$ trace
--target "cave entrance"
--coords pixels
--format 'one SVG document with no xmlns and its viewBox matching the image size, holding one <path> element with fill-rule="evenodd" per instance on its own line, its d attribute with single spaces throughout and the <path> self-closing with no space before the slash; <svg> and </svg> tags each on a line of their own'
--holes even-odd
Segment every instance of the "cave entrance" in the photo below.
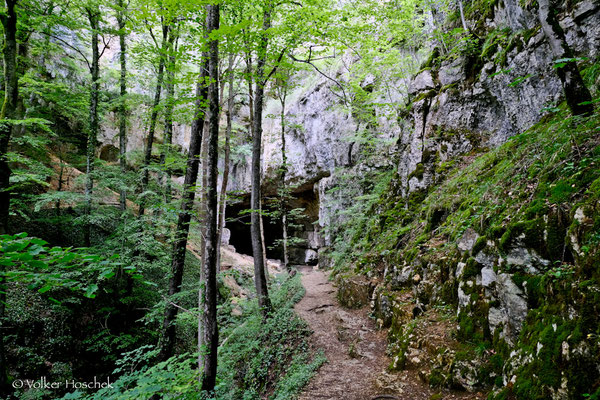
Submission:
<svg viewBox="0 0 600 400">
<path fill-rule="evenodd" d="M 288 249 L 290 263 L 294 265 L 314 265 L 318 263 L 318 250 L 323 245 L 318 225 L 319 209 L 319 199 L 317 193 L 310 190 L 294 194 L 288 205 L 288 217 L 290 221 L 288 231 L 289 244 Z M 249 198 L 245 198 L 240 201 L 228 205 L 226 209 L 226 227 L 231 233 L 229 243 L 240 253 L 252 256 L 251 233 L 250 229 Z M 277 207 L 275 198 L 267 196 L 263 201 L 264 212 L 268 215 L 263 216 L 264 234 L 267 258 L 283 260 L 283 251 L 282 244 L 283 230 L 280 216 L 272 216 L 272 211 Z"/>
</svg>

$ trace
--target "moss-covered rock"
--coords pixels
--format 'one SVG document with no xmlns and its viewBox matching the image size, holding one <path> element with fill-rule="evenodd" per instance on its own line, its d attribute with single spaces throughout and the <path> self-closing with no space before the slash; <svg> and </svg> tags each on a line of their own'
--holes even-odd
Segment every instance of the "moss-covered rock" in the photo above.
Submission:
<svg viewBox="0 0 600 400">
<path fill-rule="evenodd" d="M 371 281 L 370 281 L 363 276 L 351 274 L 337 276 L 337 283 L 338 287 L 337 296 L 339 303 L 348 308 L 361 308 L 369 304 L 374 287 Z"/>
</svg>

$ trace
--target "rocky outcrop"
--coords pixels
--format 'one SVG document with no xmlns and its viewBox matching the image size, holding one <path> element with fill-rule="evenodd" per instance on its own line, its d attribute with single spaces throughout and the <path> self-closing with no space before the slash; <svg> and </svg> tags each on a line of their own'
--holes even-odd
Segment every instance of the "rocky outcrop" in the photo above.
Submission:
<svg viewBox="0 0 600 400">
<path fill-rule="evenodd" d="M 341 276 L 337 281 L 338 288 L 337 293 L 338 299 L 342 305 L 348 308 L 361 308 L 369 304 L 373 287 L 373 283 L 361 276 Z"/>
<path fill-rule="evenodd" d="M 397 170 L 402 178 L 402 186 L 409 192 L 426 188 L 434 183 L 437 175 L 435 167 L 473 149 L 497 146 L 516 134 L 522 132 L 540 120 L 546 108 L 555 106 L 563 96 L 561 83 L 553 67 L 553 56 L 543 32 L 538 27 L 536 17 L 512 0 L 507 0 L 500 3 L 494 10 L 494 18 L 486 25 L 488 36 L 471 45 L 475 48 L 443 60 L 440 65 L 429 66 L 415 77 L 410 85 L 413 98 L 412 116 L 413 124 L 410 128 L 403 130 L 398 142 L 400 159 Z M 585 1 L 577 4 L 575 9 L 564 14 L 561 23 L 567 34 L 568 43 L 576 52 L 592 59 L 598 57 L 600 46 L 600 30 L 598 23 L 600 6 L 595 1 Z"/>
</svg>

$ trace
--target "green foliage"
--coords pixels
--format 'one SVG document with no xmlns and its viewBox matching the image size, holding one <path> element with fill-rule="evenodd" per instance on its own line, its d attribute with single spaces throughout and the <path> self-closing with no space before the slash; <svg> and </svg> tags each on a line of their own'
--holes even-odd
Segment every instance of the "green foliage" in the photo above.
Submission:
<svg viewBox="0 0 600 400">
<path fill-rule="evenodd" d="M 275 312 L 264 322 L 254 301 L 249 306 L 253 313 L 240 325 L 224 330 L 223 335 L 226 341 L 219 351 L 220 360 L 216 393 L 217 399 L 252 399 L 264 396 L 267 393 L 273 393 L 269 398 L 275 399 L 294 398 L 319 366 L 325 361 L 321 354 L 312 354 L 307 339 L 310 332 L 305 323 L 294 314 L 293 305 L 302 297 L 304 292 L 298 276 L 289 279 L 284 275 L 278 279 L 271 294 Z"/>
<path fill-rule="evenodd" d="M 328 195 L 333 198 L 348 199 L 352 200 L 348 207 L 338 212 L 339 226 L 329 227 L 329 234 L 335 237 L 333 255 L 335 269 L 339 271 L 346 270 L 359 255 L 364 253 L 366 249 L 373 249 L 373 237 L 368 235 L 370 227 L 378 224 L 378 217 L 370 214 L 380 205 L 379 199 L 385 194 L 395 173 L 394 171 L 376 171 L 363 175 L 361 180 L 357 180 L 355 176 L 350 173 L 342 176 L 340 184 L 329 191 Z M 374 250 L 384 251 L 389 243 L 397 238 L 398 232 L 390 232 L 389 235 L 378 237 Z"/>
<path fill-rule="evenodd" d="M 200 386 L 198 381 L 195 356 L 188 354 L 183 354 L 149 367 L 145 365 L 140 368 L 139 362 L 147 363 L 150 358 L 155 355 L 154 350 L 139 354 L 141 348 L 133 352 L 126 353 L 121 361 L 121 365 L 135 361 L 134 370 L 115 381 L 111 386 L 97 391 L 89 396 L 80 391 L 74 392 L 66 395 L 61 399 L 66 400 L 71 399 L 102 400 L 106 399 L 115 400 L 146 400 L 154 395 L 159 395 L 164 399 L 184 399 L 195 400 L 199 398 Z M 116 371 L 122 371 L 121 367 Z"/>
<path fill-rule="evenodd" d="M 98 284 L 113 277 L 120 266 L 116 261 L 117 256 L 104 260 L 99 256 L 83 251 L 69 248 L 53 247 L 47 247 L 48 243 L 40 239 L 28 237 L 26 233 L 14 235 L 0 235 L 0 252 L 2 256 L 1 266 L 8 269 L 4 272 L 4 277 L 7 282 L 20 283 L 37 292 L 51 295 L 53 290 L 66 289 L 79 293 L 88 298 L 94 298 L 99 288 Z M 136 269 L 130 268 L 124 268 L 130 273 L 134 273 Z M 48 298 L 57 302 L 52 296 Z"/>
<path fill-rule="evenodd" d="M 242 305 L 248 314 L 243 321 L 230 321 L 221 325 L 221 344 L 219 348 L 219 366 L 215 399 L 257 399 L 269 393 L 269 399 L 293 399 L 325 360 L 322 353 L 313 354 L 307 340 L 309 332 L 305 323 L 294 314 L 293 306 L 305 293 L 298 276 L 289 279 L 285 274 L 273 281 L 272 298 L 275 311 L 266 321 L 262 318 L 255 299 Z M 161 363 L 153 364 L 153 360 L 157 353 L 153 346 L 141 346 L 134 350 L 123 354 L 112 375 L 120 377 L 109 388 L 87 394 L 80 391 L 68 394 L 62 399 L 147 399 L 155 394 L 167 399 L 186 399 L 213 398 L 210 394 L 200 394 L 196 365 L 197 354 L 181 354 Z"/>
</svg>

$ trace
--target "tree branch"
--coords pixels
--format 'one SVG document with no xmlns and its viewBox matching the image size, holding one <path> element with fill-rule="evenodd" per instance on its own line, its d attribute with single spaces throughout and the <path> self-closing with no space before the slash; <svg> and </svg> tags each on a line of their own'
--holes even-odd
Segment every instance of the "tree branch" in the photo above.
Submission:
<svg viewBox="0 0 600 400">
<path fill-rule="evenodd" d="M 299 59 L 291 54 L 287 54 L 293 61 L 303 63 L 310 65 L 322 76 L 336 84 L 342 91 L 343 97 L 332 91 L 331 92 L 339 98 L 343 100 L 345 104 L 349 104 L 344 87 L 336 80 L 330 77 L 324 73 L 310 60 L 311 52 L 309 54 L 309 58 L 305 60 Z"/>
<path fill-rule="evenodd" d="M 183 311 L 191 314 L 195 316 L 198 316 L 199 314 L 184 308 L 166 298 L 164 295 L 162 296 L 165 301 L 171 305 Z"/>
<path fill-rule="evenodd" d="M 278 66 L 279 66 L 287 48 L 284 48 L 281 52 L 274 67 L 263 81 L 263 83 L 262 81 L 263 87 L 277 70 Z"/>
<path fill-rule="evenodd" d="M 59 37 L 54 35 L 47 32 L 40 32 L 54 39 L 59 41 L 71 49 L 79 54 L 90 70 L 91 70 L 91 65 L 87 57 L 81 50 L 67 42 Z"/>
<path fill-rule="evenodd" d="M 111 35 L 107 42 L 106 40 L 104 36 L 105 35 L 100 35 L 102 39 L 103 44 L 103 48 L 99 55 L 99 59 L 102 57 L 106 49 L 109 48 L 110 42 L 115 37 Z"/>
<path fill-rule="evenodd" d="M 144 19 L 144 21 L 147 27 L 152 39 L 154 43 L 156 48 L 158 48 L 159 47 L 158 42 L 153 32 L 153 30 L 149 23 L 147 19 Z"/>
</svg>

